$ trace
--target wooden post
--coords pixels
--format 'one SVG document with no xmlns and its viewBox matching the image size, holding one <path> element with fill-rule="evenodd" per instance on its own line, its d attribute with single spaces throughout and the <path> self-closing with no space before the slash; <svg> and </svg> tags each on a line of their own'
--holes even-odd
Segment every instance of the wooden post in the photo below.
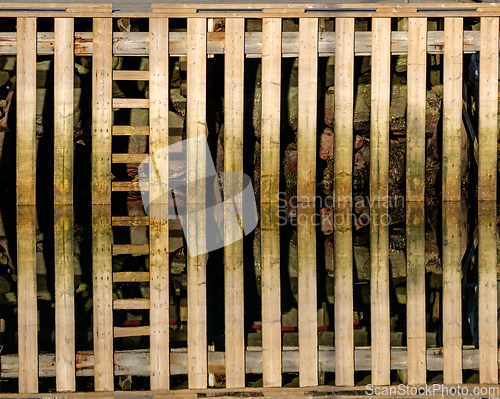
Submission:
<svg viewBox="0 0 500 399">
<path fill-rule="evenodd" d="M 244 277 L 243 240 L 234 242 L 234 234 L 241 234 L 241 231 L 226 226 L 224 230 L 225 241 L 234 243 L 225 246 L 224 250 L 225 312 L 226 388 L 245 388 L 245 345 L 244 322 Z M 225 35 L 226 39 L 225 54 L 225 97 L 224 105 L 225 113 L 224 146 L 224 173 L 232 172 L 243 173 L 243 129 L 244 121 L 243 117 L 244 105 L 244 63 L 245 59 L 244 46 L 245 24 L 244 18 L 227 18 L 225 24 Z M 242 178 L 237 181 L 231 177 L 231 187 L 235 184 L 234 193 L 239 193 L 243 188 Z M 229 216 L 229 212 L 235 208 L 231 205 L 225 215 L 225 220 L 233 220 Z"/>
<path fill-rule="evenodd" d="M 37 295 L 36 274 L 36 201 L 35 183 L 36 179 L 36 18 L 17 18 L 17 83 L 16 92 L 17 96 L 16 161 L 16 170 L 17 190 L 16 194 L 17 214 L 17 262 L 18 314 L 19 394 L 38 393 Z"/>
<path fill-rule="evenodd" d="M 282 23 L 281 18 L 263 18 L 262 47 L 262 116 L 261 139 L 261 252 L 262 278 L 262 335 L 263 357 L 263 387 L 280 387 L 282 379 L 281 368 L 281 316 L 279 230 L 277 214 L 277 207 L 279 188 L 280 154 L 281 54 L 281 33 Z"/>
<path fill-rule="evenodd" d="M 194 256 L 188 251 L 187 265 L 188 279 L 188 382 L 190 389 L 203 389 L 207 387 L 207 361 L 206 270 L 207 254 Z M 207 20 L 203 18 L 188 18 L 187 27 L 188 57 L 187 80 L 187 139 L 191 139 L 201 136 L 205 137 L 207 133 L 206 118 L 206 52 Z M 204 181 L 205 177 L 206 147 L 206 140 L 201 140 L 199 145 L 188 149 L 187 156 L 188 182 L 196 182 L 192 191 L 189 186 L 186 194 L 188 203 L 196 206 L 196 201 L 204 201 L 205 189 Z M 206 239 L 206 226 L 202 227 L 204 219 L 202 214 L 195 216 L 187 217 L 190 234 L 196 235 L 196 242 L 201 246 Z"/>
<path fill-rule="evenodd" d="M 461 280 L 462 276 L 461 253 L 460 227 L 461 219 L 461 212 L 460 202 L 443 202 L 442 216 L 443 224 L 443 249 L 442 253 L 443 271 L 443 376 L 444 384 L 456 384 L 462 382 L 462 325 L 461 321 L 462 317 L 462 287 Z"/>
<path fill-rule="evenodd" d="M 461 149 L 462 107 L 463 29 L 463 18 L 456 18 L 446 17 L 444 29 L 445 40 L 444 44 L 443 89 L 443 166 L 442 201 L 459 201 L 461 197 Z"/>
<path fill-rule="evenodd" d="M 55 275 L 56 349 L 56 384 L 58 392 L 75 391 L 76 382 L 75 355 L 74 269 L 74 232 L 73 201 L 73 164 L 74 160 L 73 141 L 74 133 L 73 129 L 74 91 L 74 18 L 55 18 L 54 25 L 54 141 L 54 203 L 55 207 L 54 218 Z"/>
<path fill-rule="evenodd" d="M 335 276 L 335 350 L 336 361 L 335 384 L 342 386 L 354 386 L 354 346 L 353 323 L 353 283 L 352 224 L 351 217 L 352 197 L 353 133 L 354 47 L 354 18 L 336 18 L 335 23 L 335 55 L 335 90 L 334 161 L 335 185 L 335 199 L 336 203 L 335 216 L 334 248 Z"/>
<path fill-rule="evenodd" d="M 150 273 L 150 350 L 151 390 L 169 389 L 170 384 L 169 361 L 170 348 L 169 343 L 169 239 L 168 206 L 168 178 L 161 179 L 154 179 L 152 175 L 159 171 L 164 176 L 168 175 L 168 157 L 155 157 L 155 152 L 163 149 L 169 145 L 169 53 L 168 42 L 169 22 L 168 18 L 149 18 L 150 44 L 149 67 L 150 71 L 149 94 L 150 105 L 149 116 L 150 120 L 149 143 L 151 157 L 155 159 L 154 168 L 151 164 L 149 169 L 150 177 L 150 198 L 159 198 L 149 205 L 154 208 L 149 215 L 156 215 L 150 218 Z M 152 184 L 153 181 L 162 183 L 162 185 Z"/>
<path fill-rule="evenodd" d="M 110 204 L 111 200 L 111 143 L 112 121 L 112 18 L 94 18 L 93 25 L 93 38 L 94 42 L 92 96 L 93 109 L 92 120 L 92 193 L 93 212 L 92 216 L 93 236 L 92 240 L 93 264 L 94 337 L 95 373 L 94 377 L 95 391 L 113 391 L 114 387 L 113 374 L 113 323 L 112 300 L 112 247 L 111 214 Z"/>
<path fill-rule="evenodd" d="M 478 276 L 479 306 L 478 312 L 479 350 L 479 376 L 481 384 L 498 384 L 498 352 L 497 309 L 497 217 L 496 201 L 479 202 L 478 227 L 478 251 L 479 261 Z"/>
<path fill-rule="evenodd" d="M 371 280 L 370 296 L 371 300 L 371 312 L 372 384 L 377 385 L 390 385 L 390 313 L 389 290 L 389 233 L 388 202 L 389 137 L 390 76 L 390 54 L 391 18 L 372 18 L 372 62 L 371 107 L 370 158 L 370 197 L 374 204 L 371 209 L 370 226 L 370 246 Z"/>
<path fill-rule="evenodd" d="M 427 40 L 427 18 L 408 18 L 408 55 L 407 78 L 408 91 L 407 102 L 407 136 L 406 159 L 406 180 L 407 184 L 406 193 L 406 202 L 419 201 L 424 201 L 425 189 L 425 151 L 426 145 L 425 141 L 426 105 L 426 80 Z"/>
<path fill-rule="evenodd" d="M 425 293 L 425 209 L 424 202 L 406 202 L 407 212 L 407 249 L 406 253 L 407 257 L 407 357 L 407 363 L 408 385 L 421 385 L 426 383 L 426 332 Z M 413 23 L 410 18 L 410 30 Z"/>
<path fill-rule="evenodd" d="M 481 17 L 481 24 L 479 91 L 479 130 L 478 134 L 479 148 L 478 177 L 478 199 L 481 201 L 496 201 L 497 195 L 497 136 L 498 130 L 497 126 L 498 118 L 498 61 L 499 46 L 498 42 L 499 30 L 499 17 Z"/>
<path fill-rule="evenodd" d="M 300 201 L 297 205 L 298 262 L 299 276 L 298 286 L 299 294 L 298 312 L 299 334 L 299 378 L 300 386 L 318 386 L 318 349 L 317 326 L 317 289 L 316 266 L 316 228 L 314 222 L 315 201 L 316 169 L 317 104 L 318 66 L 318 18 L 301 18 L 299 24 L 299 81 L 298 86 L 299 106 L 298 135 L 297 195 Z"/>
</svg>

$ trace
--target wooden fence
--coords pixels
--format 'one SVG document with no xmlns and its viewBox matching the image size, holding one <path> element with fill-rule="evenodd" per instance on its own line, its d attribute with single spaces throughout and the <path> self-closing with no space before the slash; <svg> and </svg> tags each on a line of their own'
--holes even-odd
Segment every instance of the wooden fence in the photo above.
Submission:
<svg viewBox="0 0 500 399">
<path fill-rule="evenodd" d="M 128 375 L 127 364 L 133 364 L 136 375 L 149 375 L 151 391 L 170 390 L 170 375 L 187 373 L 189 389 L 205 390 L 209 374 L 224 374 L 226 388 L 243 390 L 247 373 L 262 373 L 264 387 L 282 387 L 282 372 L 298 372 L 301 387 L 318 387 L 320 372 L 334 372 L 337 387 L 354 387 L 354 370 L 370 370 L 372 385 L 391 385 L 391 369 L 407 369 L 409 385 L 426 384 L 428 370 L 443 370 L 445 385 L 462 383 L 462 369 L 479 369 L 480 384 L 498 384 L 497 306 L 497 276 L 496 231 L 498 78 L 500 7 L 492 4 L 372 5 L 339 6 L 315 5 L 154 5 L 152 14 L 114 13 L 109 5 L 22 5 L 1 5 L 0 16 L 17 18 L 17 33 L 0 33 L 0 53 L 17 55 L 17 152 L 17 189 L 18 357 L 2 357 L 2 377 L 19 377 L 19 393 L 38 393 L 39 376 L 56 376 L 57 392 L 76 391 L 75 376 L 94 375 L 95 391 L 114 391 L 114 375 Z M 171 350 L 169 342 L 169 224 L 164 220 L 142 217 L 112 217 L 112 192 L 140 190 L 137 182 L 112 181 L 111 163 L 141 162 L 148 154 L 112 154 L 113 135 L 148 135 L 150 153 L 169 145 L 169 57 L 187 56 L 187 86 L 186 139 L 206 134 L 207 55 L 224 53 L 225 71 L 224 102 L 225 126 L 224 171 L 243 173 L 245 57 L 262 57 L 262 112 L 260 197 L 262 288 L 262 349 L 246 348 L 244 327 L 243 250 L 242 240 L 225 247 L 225 352 L 207 352 L 206 254 L 187 258 L 188 284 L 188 331 L 187 352 Z M 408 54 L 407 79 L 408 88 L 406 173 L 407 251 L 407 347 L 391 349 L 389 315 L 389 231 L 382 223 L 372 223 L 370 229 L 371 266 L 371 348 L 355 348 L 353 326 L 353 269 L 351 204 L 353 151 L 354 55 L 372 56 L 370 196 L 386 197 L 388 192 L 390 76 L 393 54 Z M 73 87 L 75 55 L 92 55 L 92 170 L 93 354 L 76 354 L 73 261 Z M 318 347 L 317 326 L 316 228 L 312 220 L 316 190 L 318 57 L 335 55 L 335 127 L 334 156 L 336 213 L 346 216 L 335 231 L 335 347 Z M 37 335 L 36 236 L 36 55 L 54 55 L 54 183 L 56 355 L 39 354 Z M 280 232 L 277 226 L 278 193 L 280 185 L 281 57 L 299 57 L 298 184 L 298 214 L 311 222 L 298 226 L 299 281 L 298 348 L 282 348 L 280 293 Z M 442 139 L 443 253 L 443 349 L 426 349 L 424 236 L 426 53 L 442 53 L 444 90 Z M 479 349 L 462 348 L 462 266 L 460 228 L 463 53 L 480 51 L 478 156 L 479 238 Z M 149 245 L 114 245 L 111 226 L 132 226 L 149 224 Z M 112 257 L 118 254 L 150 254 L 150 273 L 112 272 Z M 112 80 L 149 80 L 149 99 L 112 98 Z M 114 108 L 149 108 L 149 127 L 113 126 Z M 133 300 L 113 299 L 112 282 L 150 282 L 150 298 Z M 115 309 L 149 309 L 150 326 L 114 327 L 113 313 Z M 149 32 L 113 33 L 113 17 L 149 17 Z M 149 71 L 113 71 L 112 56 L 149 56 Z M 150 351 L 113 352 L 114 337 L 150 336 Z M 37 17 L 54 17 L 54 33 L 37 32 Z M 74 31 L 75 18 L 93 18 L 93 33 Z M 225 32 L 207 32 L 207 19 L 225 17 Z M 391 32 L 391 18 L 408 17 L 408 32 Z M 427 17 L 444 17 L 444 31 L 427 32 Z M 187 32 L 168 32 L 171 18 L 187 18 Z M 282 18 L 299 18 L 300 32 L 282 32 Z M 463 31 L 464 17 L 480 17 L 481 31 Z M 354 32 L 356 17 L 371 18 L 371 32 Z M 262 18 L 262 32 L 244 32 L 247 18 Z M 335 32 L 319 32 L 320 18 L 334 18 Z M 371 220 L 379 220 L 385 210 L 373 206 Z"/>
</svg>

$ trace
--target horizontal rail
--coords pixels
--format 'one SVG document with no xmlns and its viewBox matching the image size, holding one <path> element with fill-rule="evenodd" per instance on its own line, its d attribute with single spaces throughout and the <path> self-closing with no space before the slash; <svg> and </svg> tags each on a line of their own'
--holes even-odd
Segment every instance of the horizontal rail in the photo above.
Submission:
<svg viewBox="0 0 500 399">
<path fill-rule="evenodd" d="M 150 308 L 150 300 L 147 298 L 138 298 L 136 299 L 117 299 L 113 301 L 113 310 L 144 310 Z"/>
<path fill-rule="evenodd" d="M 149 56 L 149 32 L 113 32 L 113 54 L 117 56 Z M 187 56 L 187 32 L 169 32 L 169 52 L 171 56 Z M 76 32 L 75 37 L 75 55 L 80 56 L 91 56 L 93 52 L 93 45 L 92 32 Z M 245 37 L 245 54 L 249 57 L 262 57 L 262 32 L 246 32 Z M 296 57 L 298 53 L 299 32 L 282 32 L 282 57 Z M 318 56 L 332 56 L 335 52 L 335 32 L 320 32 L 318 38 Z M 395 55 L 408 53 L 408 32 L 394 30 L 391 34 L 391 54 Z M 207 32 L 207 54 L 224 54 L 225 42 L 225 32 Z M 37 37 L 37 54 L 42 55 L 49 55 L 54 54 L 54 34 L 50 32 L 38 32 Z M 15 32 L 0 32 L 0 55 L 16 55 L 16 45 L 17 41 Z M 355 55 L 371 55 L 371 32 L 355 32 Z M 444 43 L 444 31 L 429 31 L 427 35 L 427 52 L 432 53 L 443 53 Z M 480 31 L 463 31 L 464 42 L 464 53 L 472 53 L 479 51 L 480 37 Z M 114 80 L 147 80 L 149 75 L 149 71 L 113 71 Z"/>
<path fill-rule="evenodd" d="M 149 272 L 114 272 L 113 275 L 113 282 L 117 283 L 120 282 L 149 282 L 150 279 Z"/>
<path fill-rule="evenodd" d="M 113 255 L 121 255 L 125 254 L 140 255 L 148 255 L 149 253 L 149 245 L 147 244 L 139 244 L 135 245 L 131 244 L 123 244 L 121 245 L 113 245 Z"/>
</svg>

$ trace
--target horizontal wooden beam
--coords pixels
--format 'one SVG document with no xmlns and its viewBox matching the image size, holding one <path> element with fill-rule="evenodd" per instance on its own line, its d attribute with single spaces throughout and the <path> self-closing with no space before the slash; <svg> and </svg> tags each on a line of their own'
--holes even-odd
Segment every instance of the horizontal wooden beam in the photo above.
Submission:
<svg viewBox="0 0 500 399">
<path fill-rule="evenodd" d="M 149 32 L 113 32 L 113 55 L 118 56 L 149 56 Z M 169 32 L 169 51 L 171 56 L 187 56 L 187 32 Z M 245 54 L 249 57 L 262 57 L 262 32 L 246 32 L 245 37 Z M 75 55 L 80 56 L 91 56 L 93 52 L 92 32 L 76 32 L 75 37 Z M 298 32 L 282 32 L 282 56 L 287 57 L 296 57 L 298 53 Z M 408 53 L 408 32 L 394 30 L 391 34 L 391 54 L 395 55 Z M 335 32 L 319 32 L 318 51 L 319 56 L 332 56 L 335 52 Z M 207 54 L 224 54 L 225 32 L 207 32 Z M 54 54 L 54 33 L 48 32 L 38 32 L 37 37 L 37 51 L 39 55 L 49 55 Z M 0 32 L 0 55 L 16 55 L 16 32 Z M 371 32 L 355 32 L 355 55 L 371 55 Z M 428 31 L 427 36 L 427 51 L 434 54 L 443 53 L 444 41 L 444 31 Z M 473 53 L 480 50 L 480 31 L 463 31 L 464 53 Z M 134 80 L 146 80 L 148 71 L 113 71 L 115 80 L 124 80 L 128 76 Z"/>
<path fill-rule="evenodd" d="M 113 275 L 113 281 L 114 283 L 123 282 L 149 282 L 150 277 L 149 276 L 149 272 L 114 272 Z"/>
<path fill-rule="evenodd" d="M 140 163 L 144 161 L 144 160 L 148 158 L 149 154 L 131 154 L 123 153 L 121 154 L 112 154 L 112 163 Z"/>
<path fill-rule="evenodd" d="M 150 308 L 150 300 L 147 298 L 127 299 L 115 299 L 113 302 L 113 310 L 144 310 Z"/>
<path fill-rule="evenodd" d="M 145 255 L 149 254 L 149 245 L 147 244 L 139 244 L 135 245 L 131 244 L 122 244 L 120 245 L 113 245 L 112 250 L 113 255 L 127 254 L 140 255 Z"/>
<path fill-rule="evenodd" d="M 149 99 L 143 98 L 113 98 L 113 108 L 149 108 Z"/>
<path fill-rule="evenodd" d="M 125 70 L 114 70 L 113 73 L 113 80 L 149 80 L 149 71 L 145 71 L 139 70 L 141 71 Z"/>
<path fill-rule="evenodd" d="M 132 351 L 114 351 L 114 375 L 125 375 L 149 376 L 149 350 L 136 350 Z M 187 374 L 187 352 L 185 347 L 176 349 L 171 349 L 170 360 L 171 375 L 180 375 Z M 94 370 L 94 356 L 92 351 L 86 351 L 76 353 L 76 376 L 93 376 Z M 282 373 L 298 373 L 299 357 L 298 347 L 284 347 L 282 353 Z M 247 347 L 246 354 L 246 373 L 262 374 L 262 347 Z M 319 346 L 319 372 L 335 372 L 335 347 Z M 15 353 L 1 356 L 1 372 L 2 378 L 18 378 L 18 357 Z M 371 347 L 355 347 L 355 365 L 356 371 L 369 371 L 371 367 Z M 55 377 L 55 354 L 39 354 L 39 377 Z M 208 373 L 225 374 L 225 367 L 224 352 L 208 352 Z M 442 348 L 427 349 L 427 370 L 432 371 L 443 371 L 443 355 Z M 463 369 L 474 370 L 479 370 L 479 350 L 468 348 L 462 351 Z M 407 357 L 407 351 L 405 347 L 391 349 L 391 370 L 406 369 Z M 133 330 L 136 335 L 149 335 L 149 326 L 141 326 L 137 327 L 115 327 L 115 337 L 129 336 Z"/>
</svg>

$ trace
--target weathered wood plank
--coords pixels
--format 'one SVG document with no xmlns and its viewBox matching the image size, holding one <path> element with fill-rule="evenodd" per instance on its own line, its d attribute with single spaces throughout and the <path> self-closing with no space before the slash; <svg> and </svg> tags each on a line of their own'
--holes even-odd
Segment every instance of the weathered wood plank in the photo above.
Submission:
<svg viewBox="0 0 500 399">
<path fill-rule="evenodd" d="M 243 240 L 238 238 L 242 236 L 242 230 L 234 228 L 234 224 L 227 224 L 224 229 L 224 241 L 233 243 L 224 246 L 224 255 L 225 315 L 226 381 L 226 388 L 245 388 L 245 345 L 244 322 L 244 285 Z M 244 80 L 244 63 L 245 59 L 244 48 L 245 19 L 241 18 L 228 18 L 225 22 L 226 48 L 225 63 L 224 112 L 225 116 L 224 141 L 224 172 L 230 172 L 243 173 Z M 226 196 L 241 192 L 243 188 L 242 174 L 237 176 L 230 173 L 228 180 L 224 185 Z M 234 223 L 235 205 L 240 210 L 242 205 L 241 201 L 237 204 L 228 204 L 225 210 L 225 220 L 230 223 Z"/>
<path fill-rule="evenodd" d="M 149 80 L 150 72 L 148 71 L 122 70 L 114 70 L 113 73 L 113 80 Z"/>
<path fill-rule="evenodd" d="M 297 173 L 297 195 L 301 200 L 308 198 L 305 202 L 298 204 L 298 220 L 306 220 L 306 223 L 298 223 L 297 229 L 298 239 L 298 266 L 299 270 L 298 283 L 299 296 L 298 311 L 299 335 L 299 380 L 300 386 L 318 386 L 317 291 L 316 262 L 316 234 L 314 222 L 315 206 L 314 202 L 316 181 L 316 145 L 317 113 L 318 59 L 317 55 L 318 37 L 318 18 L 300 18 L 299 23 L 299 80 L 298 84 L 299 108 L 299 114 L 297 140 L 298 158 Z"/>
<path fill-rule="evenodd" d="M 497 319 L 497 228 L 497 216 L 496 201 L 479 202 L 478 213 L 478 284 L 479 306 L 478 310 L 479 354 L 479 377 L 480 383 L 491 384 L 498 384 L 498 342 Z M 496 24 L 498 29 L 498 19 Z"/>
<path fill-rule="evenodd" d="M 388 210 L 384 206 L 388 193 L 389 145 L 390 71 L 391 67 L 390 48 L 390 18 L 372 18 L 372 25 L 371 118 L 370 143 L 370 197 L 373 202 L 370 218 L 370 255 L 371 271 L 370 290 L 371 312 L 372 372 L 372 384 L 377 385 L 390 385 L 390 313 L 389 290 L 389 229 Z"/>
<path fill-rule="evenodd" d="M 114 109 L 125 108 L 149 108 L 149 99 L 141 98 L 113 98 L 113 107 Z"/>
<path fill-rule="evenodd" d="M 142 185 L 138 182 L 112 182 L 112 190 L 113 192 L 120 191 L 141 191 L 141 189 L 149 189 L 149 184 L 142 183 Z"/>
<path fill-rule="evenodd" d="M 262 278 L 262 336 L 263 358 L 263 386 L 268 387 L 280 387 L 282 378 L 281 369 L 281 317 L 279 233 L 277 214 L 277 206 L 279 187 L 280 154 L 281 54 L 281 35 L 282 23 L 281 18 L 263 18 L 262 67 L 262 118 L 261 141 L 261 252 Z"/>
<path fill-rule="evenodd" d="M 150 297 L 151 304 L 150 319 L 151 390 L 169 389 L 169 285 L 169 234 L 168 211 L 168 198 L 165 194 L 168 190 L 168 179 L 157 179 L 156 172 L 168 176 L 168 157 L 155 157 L 156 152 L 168 146 L 169 132 L 169 56 L 168 48 L 169 20 L 165 18 L 150 18 L 150 83 L 149 87 L 150 109 L 150 130 L 149 143 L 151 156 L 154 160 L 154 168 L 150 165 L 150 198 L 157 198 L 150 208 L 155 217 L 150 219 Z"/>
<path fill-rule="evenodd" d="M 426 105 L 426 76 L 427 72 L 426 68 L 427 52 L 426 46 L 427 22 L 427 18 L 409 18 L 408 23 L 408 35 L 410 38 L 408 45 L 408 56 L 407 79 L 408 91 L 407 104 L 407 133 L 406 162 L 406 183 L 407 181 L 406 193 L 408 202 L 417 201 L 424 201 L 425 187 L 425 151 L 426 145 L 425 141 Z"/>
<path fill-rule="evenodd" d="M 140 163 L 147 159 L 149 155 L 147 154 L 128 154 L 124 153 L 122 154 L 118 154 L 114 153 L 116 154 L 112 154 L 112 163 Z"/>
<path fill-rule="evenodd" d="M 150 326 L 138 326 L 136 327 L 114 327 L 113 332 L 114 338 L 132 337 L 135 336 L 145 336 L 150 335 Z"/>
<path fill-rule="evenodd" d="M 140 309 L 142 310 L 150 308 L 150 299 L 146 298 L 139 298 L 135 299 L 115 299 L 113 302 L 113 310 L 129 310 Z"/>
<path fill-rule="evenodd" d="M 25 394 L 38 392 L 38 371 L 37 296 L 36 273 L 36 157 L 36 18 L 17 18 L 17 32 L 19 39 L 17 45 L 17 72 L 16 93 L 17 97 L 16 158 L 16 169 L 17 183 L 16 190 L 17 218 L 16 229 L 17 251 L 18 327 L 19 379 L 19 392 Z"/>
<path fill-rule="evenodd" d="M 443 202 L 442 217 L 443 250 L 442 251 L 443 273 L 443 357 L 444 361 L 443 372 L 443 380 L 445 384 L 456 384 L 462 382 L 462 296 L 461 290 L 462 286 L 461 281 L 462 276 L 461 253 L 460 226 L 461 221 L 460 202 Z"/>
<path fill-rule="evenodd" d="M 92 216 L 93 235 L 92 239 L 93 277 L 94 325 L 100 327 L 94 329 L 94 347 L 96 366 L 94 381 L 96 391 L 110 391 L 114 390 L 113 369 L 113 324 L 112 301 L 112 249 L 111 214 L 111 150 L 112 112 L 112 19 L 100 18 L 95 18 L 93 22 L 94 43 L 96 47 L 93 58 L 92 97 L 93 108 L 92 121 L 92 201 L 93 205 Z"/>
<path fill-rule="evenodd" d="M 282 379 L 281 336 L 281 303 L 280 280 L 280 236 L 278 214 L 278 203 L 261 203 L 261 264 L 262 270 L 261 285 L 262 313 L 262 349 L 263 353 L 262 358 L 263 382 L 264 386 L 273 387 L 280 387 Z"/>
<path fill-rule="evenodd" d="M 149 272 L 114 272 L 113 275 L 113 282 L 117 283 L 118 282 L 149 282 Z"/>
<path fill-rule="evenodd" d="M 112 247 L 112 254 L 115 255 L 129 254 L 138 255 L 145 255 L 149 254 L 150 250 L 149 247 L 151 246 L 148 244 L 114 244 Z"/>
<path fill-rule="evenodd" d="M 353 288 L 352 271 L 353 263 L 351 247 L 352 243 L 352 229 L 349 215 L 351 207 L 353 148 L 353 94 L 354 84 L 353 80 L 354 66 L 354 18 L 337 18 L 335 22 L 336 26 L 336 58 L 337 62 L 335 68 L 335 91 L 334 160 L 336 213 L 341 215 L 341 222 L 336 228 L 334 235 L 335 289 L 335 346 L 340 349 L 336 352 L 336 366 L 335 381 L 336 385 L 349 386 L 354 385 L 354 352 L 353 329 Z"/>
<path fill-rule="evenodd" d="M 497 126 L 498 120 L 498 61 L 499 45 L 498 41 L 499 33 L 499 17 L 481 17 L 481 59 L 479 79 L 479 129 L 478 133 L 479 149 L 478 180 L 478 199 L 486 201 L 496 201 L 497 197 L 497 136 L 498 130 Z"/>
<path fill-rule="evenodd" d="M 407 342 L 408 358 L 407 362 L 408 382 L 409 385 L 420 385 L 426 383 L 426 320 L 425 305 L 426 301 L 425 292 L 425 211 L 424 202 L 417 201 L 415 202 L 407 202 L 406 207 L 407 233 Z M 412 23 L 410 19 L 410 27 Z"/>
<path fill-rule="evenodd" d="M 187 23 L 188 62 L 187 79 L 187 139 L 194 139 L 196 143 L 188 147 L 187 154 L 188 175 L 187 180 L 192 183 L 187 189 L 188 214 L 190 207 L 196 207 L 198 203 L 204 203 L 206 189 L 205 185 L 206 169 L 206 142 L 205 137 L 207 133 L 206 120 L 206 49 L 207 22 L 205 18 L 190 18 Z M 206 263 L 208 258 L 206 252 L 206 218 L 203 212 L 197 212 L 196 215 L 187 216 L 187 225 L 191 235 L 188 240 L 195 248 L 188 248 L 187 270 L 188 276 L 188 384 L 191 389 L 203 389 L 207 387 L 207 325 L 206 302 Z"/>
<path fill-rule="evenodd" d="M 115 135 L 149 135 L 149 127 L 147 126 L 113 126 L 112 130 L 112 134 Z"/>
<path fill-rule="evenodd" d="M 442 197 L 442 201 L 459 201 L 461 197 L 461 145 L 462 141 L 461 137 L 462 117 L 462 85 L 463 51 L 463 18 L 451 18 L 445 18 L 445 24 L 444 28 L 445 36 L 445 41 L 443 75 L 443 142 L 442 146 L 443 150 Z"/>
</svg>

